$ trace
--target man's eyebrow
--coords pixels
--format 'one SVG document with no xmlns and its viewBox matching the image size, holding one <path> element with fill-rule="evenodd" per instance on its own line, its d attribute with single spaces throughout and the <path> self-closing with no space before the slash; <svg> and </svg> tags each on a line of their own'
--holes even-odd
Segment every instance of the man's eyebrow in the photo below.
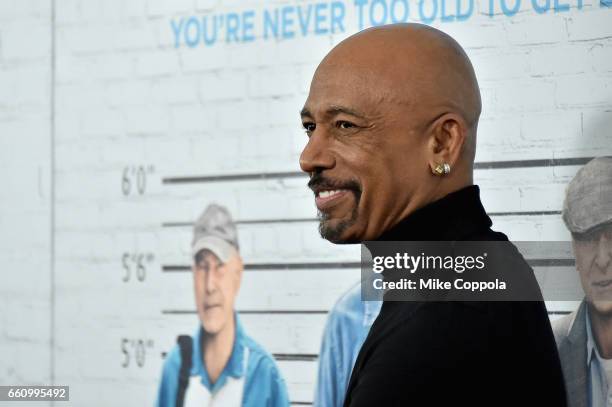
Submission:
<svg viewBox="0 0 612 407">
<path fill-rule="evenodd" d="M 366 115 L 357 110 L 343 106 L 339 105 L 331 105 L 325 112 L 325 116 L 334 116 L 342 113 L 364 119 L 366 118 Z M 300 115 L 302 117 L 314 117 L 308 108 L 305 107 L 301 110 Z"/>
<path fill-rule="evenodd" d="M 328 110 L 327 108 L 326 114 L 331 115 L 336 115 L 342 113 L 354 116 L 360 118 L 365 119 L 366 115 L 357 110 L 343 106 L 339 105 L 332 105 Z"/>
</svg>

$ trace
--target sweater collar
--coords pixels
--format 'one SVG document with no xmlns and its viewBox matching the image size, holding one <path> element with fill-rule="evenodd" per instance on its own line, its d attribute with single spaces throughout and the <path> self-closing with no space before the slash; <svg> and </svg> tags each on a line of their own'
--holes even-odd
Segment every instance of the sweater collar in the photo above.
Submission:
<svg viewBox="0 0 612 407">
<path fill-rule="evenodd" d="M 478 185 L 470 185 L 450 193 L 438 200 L 430 203 L 416 210 L 390 229 L 385 232 L 376 240 L 383 241 L 443 241 L 464 240 L 475 233 L 490 228 L 492 224 L 491 220 L 485 211 L 480 199 L 480 191 Z"/>
</svg>

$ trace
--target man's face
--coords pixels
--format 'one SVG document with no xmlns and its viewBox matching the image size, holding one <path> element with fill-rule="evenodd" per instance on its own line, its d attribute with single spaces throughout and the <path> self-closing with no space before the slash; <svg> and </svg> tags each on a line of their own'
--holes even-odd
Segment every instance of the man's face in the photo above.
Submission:
<svg viewBox="0 0 612 407">
<path fill-rule="evenodd" d="M 239 289 L 242 271 L 242 261 L 237 253 L 230 258 L 226 263 L 221 263 L 216 255 L 207 250 L 203 250 L 196 258 L 193 269 L 195 297 L 198 315 L 205 331 L 211 335 L 217 334 L 228 324 L 233 322 L 233 314 L 235 299 Z"/>
<path fill-rule="evenodd" d="M 576 265 L 587 300 L 592 306 L 593 311 L 612 316 L 612 225 L 607 225 L 593 231 L 573 238 L 573 246 L 576 259 Z"/>
<path fill-rule="evenodd" d="M 315 202 L 319 212 L 320 222 L 319 228 L 322 237 L 335 243 L 360 241 L 374 239 L 400 219 L 408 203 L 416 191 L 427 183 L 428 165 L 425 157 L 426 139 L 421 135 L 425 130 L 423 109 L 406 105 L 388 80 L 375 75 L 370 71 L 353 66 L 320 66 L 313 79 L 308 98 L 302 111 L 302 122 L 309 140 L 300 157 L 300 167 L 311 176 L 309 186 L 315 194 Z"/>
</svg>

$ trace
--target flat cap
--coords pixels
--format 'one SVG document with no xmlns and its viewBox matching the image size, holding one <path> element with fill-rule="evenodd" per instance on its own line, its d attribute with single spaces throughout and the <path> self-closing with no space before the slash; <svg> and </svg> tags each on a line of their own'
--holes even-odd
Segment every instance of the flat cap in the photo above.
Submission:
<svg viewBox="0 0 612 407">
<path fill-rule="evenodd" d="M 572 233 L 581 234 L 599 226 L 612 222 L 612 157 L 598 157 L 588 162 L 584 167 L 579 170 L 566 189 L 566 194 L 563 207 L 562 217 L 567 227 Z"/>
</svg>

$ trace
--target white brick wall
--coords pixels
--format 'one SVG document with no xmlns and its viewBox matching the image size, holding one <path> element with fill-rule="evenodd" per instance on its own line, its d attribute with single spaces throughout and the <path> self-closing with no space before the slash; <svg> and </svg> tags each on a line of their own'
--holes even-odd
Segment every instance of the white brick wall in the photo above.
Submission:
<svg viewBox="0 0 612 407">
<path fill-rule="evenodd" d="M 9 0 L 1 2 L 0 13 L 0 168 L 4 180 L 0 193 L 0 266 L 3 276 L 0 292 L 0 382 L 8 384 L 50 384 L 50 340 L 51 334 L 50 314 L 51 192 L 50 80 L 51 76 L 51 10 L 49 1 L 25 1 Z"/>
<path fill-rule="evenodd" d="M 305 142 L 298 120 L 314 68 L 330 47 L 357 30 L 357 10 L 352 0 L 346 0 L 345 33 L 301 36 L 297 21 L 295 39 L 263 39 L 260 23 L 252 43 L 225 43 L 225 33 L 214 46 L 176 47 L 171 20 L 254 11 L 257 22 L 265 9 L 315 4 L 311 1 L 133 0 L 57 1 L 29 0 L 0 1 L 0 167 L 6 179 L 0 194 L 0 262 L 6 277 L 0 288 L 0 325 L 0 383 L 46 384 L 54 370 L 56 384 L 70 384 L 73 406 L 150 405 L 154 400 L 162 359 L 177 334 L 194 331 L 196 315 L 177 316 L 162 314 L 162 310 L 189 308 L 192 301 L 188 273 L 162 273 L 162 265 L 189 264 L 189 226 L 162 227 L 166 222 L 191 222 L 212 200 L 227 205 L 238 220 L 262 222 L 239 225 L 245 262 L 347 261 L 358 258 L 358 247 L 332 245 L 317 237 L 314 208 L 303 178 L 163 184 L 166 177 L 298 172 L 298 155 Z M 482 0 L 474 3 L 474 13 L 467 21 L 441 22 L 439 16 L 432 24 L 454 36 L 472 57 L 482 89 L 484 108 L 479 132 L 477 162 L 513 161 L 612 155 L 612 9 L 601 7 L 598 0 L 566 0 L 571 9 L 537 14 L 529 1 L 523 0 L 516 16 L 505 16 L 498 0 Z M 477 170 L 474 178 L 482 186 L 485 205 L 492 212 L 513 212 L 493 217 L 498 229 L 517 239 L 563 240 L 569 238 L 558 215 L 525 215 L 524 211 L 559 211 L 564 188 L 578 166 L 545 167 Z M 246 272 L 239 308 L 243 310 L 327 310 L 341 293 L 358 278 L 356 270 Z M 243 316 L 248 331 L 273 353 L 317 354 L 325 314 L 281 315 L 263 313 Z M 293 401 L 311 401 L 316 361 L 280 361 Z M 123 253 L 152 253 L 145 281 L 123 282 Z M 144 367 L 122 365 L 121 338 L 152 340 Z M 147 168 L 146 189 L 141 196 L 133 187 L 127 197 L 121 191 L 124 168 Z M 55 347 L 51 350 L 51 236 L 55 242 Z M 55 188 L 56 230 L 51 231 L 51 186 Z M 102 386 L 113 386 L 122 400 L 109 401 Z M 52 76 L 50 30 L 55 31 L 55 72 Z M 417 2 L 410 0 L 410 21 L 420 21 Z M 264 292 L 269 282 L 283 288 L 281 295 Z M 55 144 L 51 146 L 51 118 L 55 123 Z M 55 115 L 50 117 L 52 79 Z M 52 150 L 56 153 L 55 174 L 51 174 Z M 127 171 L 133 185 L 136 176 Z"/>
</svg>

